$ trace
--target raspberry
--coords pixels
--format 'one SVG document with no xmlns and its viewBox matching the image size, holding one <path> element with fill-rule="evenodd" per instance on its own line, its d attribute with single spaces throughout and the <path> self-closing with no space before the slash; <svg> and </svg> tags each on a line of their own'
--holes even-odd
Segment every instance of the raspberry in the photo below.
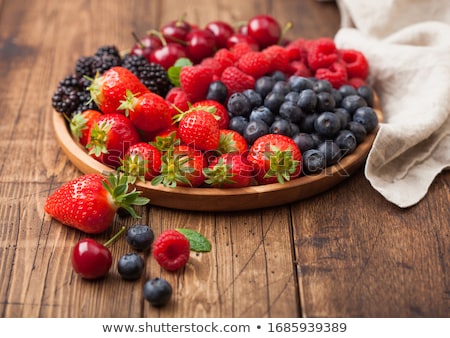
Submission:
<svg viewBox="0 0 450 338">
<path fill-rule="evenodd" d="M 171 103 L 173 105 L 177 108 L 182 111 L 186 111 L 189 109 L 188 98 L 186 93 L 179 87 L 174 87 L 170 89 L 165 98 L 167 102 Z"/>
<path fill-rule="evenodd" d="M 258 78 L 266 74 L 269 70 L 270 62 L 266 56 L 261 52 L 252 51 L 247 53 L 240 58 L 237 63 L 237 67 L 245 73 L 253 77 L 254 78 Z"/>
<path fill-rule="evenodd" d="M 250 45 L 248 43 L 244 42 L 239 42 L 232 47 L 231 50 L 237 60 L 241 58 L 244 55 L 249 52 L 254 51 Z"/>
<path fill-rule="evenodd" d="M 193 66 L 186 66 L 182 68 L 180 75 L 180 81 L 181 87 L 186 94 L 190 102 L 193 103 L 205 99 L 208 91 L 209 85 L 213 80 L 213 71 L 209 67 L 205 67 L 201 65 L 195 65 Z"/>
<path fill-rule="evenodd" d="M 159 235 L 153 243 L 152 254 L 161 267 L 169 271 L 174 271 L 183 267 L 189 259 L 190 251 L 190 244 L 188 239 L 178 231 L 170 229 L 172 230 L 166 230 Z"/>
<path fill-rule="evenodd" d="M 327 68 L 333 64 L 338 58 L 338 54 L 335 43 L 332 39 L 328 38 L 318 38 L 310 43 L 309 45 L 307 58 L 309 67 L 314 71 L 320 68 Z"/>
<path fill-rule="evenodd" d="M 215 54 L 213 58 L 220 64 L 220 72 L 223 72 L 224 69 L 230 66 L 234 65 L 237 60 L 235 55 L 229 50 L 225 48 L 223 48 L 218 50 Z"/>
<path fill-rule="evenodd" d="M 299 38 L 289 43 L 285 48 L 288 52 L 289 58 L 292 61 L 301 61 L 306 62 L 307 56 L 306 45 L 307 47 L 307 40 L 306 40 L 302 38 Z"/>
<path fill-rule="evenodd" d="M 362 52 L 355 50 L 342 50 L 338 50 L 340 59 L 345 65 L 347 69 L 348 77 L 351 78 L 355 77 L 363 79 L 363 80 L 367 78 L 369 69 L 369 65 L 367 60 Z"/>
<path fill-rule="evenodd" d="M 272 73 L 276 71 L 280 71 L 287 74 L 292 74 L 294 70 L 293 69 L 290 64 L 290 59 L 288 50 L 281 46 L 277 45 L 273 45 L 263 49 L 262 53 L 269 59 L 270 63 L 269 73 Z"/>
<path fill-rule="evenodd" d="M 313 74 L 312 73 L 308 66 L 303 62 L 298 60 L 291 62 L 291 66 L 293 67 L 294 71 L 293 75 L 305 77 L 312 77 Z"/>
<path fill-rule="evenodd" d="M 202 60 L 201 63 L 202 66 L 209 67 L 213 72 L 214 76 L 216 76 L 220 77 L 221 74 L 223 70 L 221 65 L 218 60 L 217 60 L 212 57 L 209 57 Z"/>
<path fill-rule="evenodd" d="M 316 70 L 315 77 L 320 80 L 328 80 L 335 89 L 337 89 L 341 86 L 347 82 L 347 72 L 345 66 L 338 62 L 332 64 L 327 68 L 320 68 Z"/>
<path fill-rule="evenodd" d="M 353 77 L 349 79 L 348 78 L 347 84 L 351 85 L 352 86 L 356 89 L 362 86 L 368 85 L 367 84 L 364 79 L 362 79 L 357 77 Z"/>
<path fill-rule="evenodd" d="M 224 83 L 227 88 L 228 97 L 232 95 L 233 93 L 237 92 L 241 92 L 245 90 L 254 88 L 255 82 L 255 78 L 243 72 L 238 68 L 234 66 L 231 66 L 226 68 L 223 72 L 220 80 Z"/>
</svg>

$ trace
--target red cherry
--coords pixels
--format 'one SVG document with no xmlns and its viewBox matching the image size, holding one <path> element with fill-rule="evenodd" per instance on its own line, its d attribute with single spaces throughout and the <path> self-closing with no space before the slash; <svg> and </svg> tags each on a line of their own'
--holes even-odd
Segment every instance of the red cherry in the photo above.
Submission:
<svg viewBox="0 0 450 338">
<path fill-rule="evenodd" d="M 109 249 L 100 243 L 90 238 L 85 238 L 78 242 L 73 249 L 71 259 L 73 268 L 82 278 L 89 279 L 95 279 L 103 277 L 109 272 L 112 264 L 112 256 Z"/>
<path fill-rule="evenodd" d="M 234 33 L 236 34 L 231 35 L 228 40 L 227 43 L 227 47 L 230 49 L 235 45 L 238 43 L 244 42 L 248 44 L 252 49 L 256 51 L 260 49 L 258 43 L 251 36 L 244 34 L 238 33 Z"/>
<path fill-rule="evenodd" d="M 215 40 L 215 36 L 211 31 L 204 29 L 195 29 L 190 32 L 186 37 L 186 41 L 188 45 L 188 54 L 193 63 L 199 63 L 205 58 L 209 57 L 213 55 L 216 48 Z"/>
<path fill-rule="evenodd" d="M 144 37 L 140 40 L 133 32 L 133 36 L 134 36 L 136 41 L 134 45 L 132 47 L 130 51 L 130 54 L 135 55 L 142 55 L 150 61 L 150 57 L 152 52 L 158 48 L 159 48 L 163 45 L 162 44 L 161 40 L 157 37 L 153 35 L 149 35 Z"/>
<path fill-rule="evenodd" d="M 183 57 L 187 57 L 187 52 L 185 47 L 177 43 L 172 42 L 157 49 L 152 52 L 150 57 L 150 61 L 159 64 L 165 68 L 166 70 L 172 66 L 179 58 Z"/>
<path fill-rule="evenodd" d="M 186 40 L 186 36 L 190 31 L 192 27 L 189 23 L 183 20 L 175 20 L 163 25 L 160 29 L 160 31 L 167 40 L 174 42 L 181 42 Z"/>
<path fill-rule="evenodd" d="M 223 21 L 210 21 L 204 28 L 212 32 L 215 38 L 216 46 L 218 49 L 227 47 L 227 42 L 229 37 L 234 34 L 234 30 L 232 26 L 229 24 Z"/>
<path fill-rule="evenodd" d="M 257 15 L 250 19 L 247 24 L 247 34 L 256 40 L 260 47 L 262 49 L 271 45 L 278 44 L 280 37 L 282 32 L 281 27 L 277 21 L 271 16 L 267 15 Z"/>
</svg>

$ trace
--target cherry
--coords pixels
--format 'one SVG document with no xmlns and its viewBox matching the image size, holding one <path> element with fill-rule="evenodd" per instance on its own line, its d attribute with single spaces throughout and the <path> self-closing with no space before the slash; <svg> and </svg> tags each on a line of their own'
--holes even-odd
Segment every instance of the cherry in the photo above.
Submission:
<svg viewBox="0 0 450 338">
<path fill-rule="evenodd" d="M 235 33 L 228 38 L 227 43 L 227 47 L 230 49 L 235 45 L 238 43 L 245 42 L 255 51 L 260 49 L 259 45 L 255 39 L 248 35 L 240 33 Z"/>
<path fill-rule="evenodd" d="M 212 32 L 215 38 L 216 47 L 219 49 L 220 48 L 226 48 L 227 46 L 227 42 L 229 37 L 235 33 L 233 27 L 229 24 L 223 21 L 212 21 L 208 23 L 207 23 L 205 27 L 205 29 L 206 29 Z"/>
<path fill-rule="evenodd" d="M 138 38 L 135 33 L 132 33 L 136 41 L 134 45 L 132 47 L 130 51 L 130 54 L 135 55 L 141 55 L 145 57 L 148 61 L 150 61 L 150 57 L 152 52 L 157 49 L 161 47 L 162 47 L 162 43 L 160 39 L 158 37 L 149 34 L 141 39 Z"/>
<path fill-rule="evenodd" d="M 80 275 L 83 279 L 97 279 L 107 275 L 112 265 L 112 256 L 108 246 L 119 236 L 125 231 L 125 227 L 122 227 L 120 231 L 104 244 L 98 242 L 91 238 L 82 239 L 76 243 L 72 251 L 71 261 L 74 271 Z"/>
<path fill-rule="evenodd" d="M 213 33 L 209 30 L 205 29 L 194 29 L 186 36 L 187 48 L 189 57 L 193 63 L 199 63 L 205 58 L 209 57 L 213 55 L 216 48 L 215 37 Z"/>
<path fill-rule="evenodd" d="M 151 53 L 150 60 L 152 62 L 157 63 L 164 67 L 166 70 L 172 66 L 179 58 L 183 57 L 187 57 L 187 52 L 186 48 L 178 43 L 171 42 L 155 50 Z"/>
<path fill-rule="evenodd" d="M 261 49 L 262 49 L 271 45 L 278 44 L 282 31 L 280 24 L 271 16 L 262 14 L 255 16 L 248 21 L 247 26 L 247 34 L 257 41 Z"/>
<path fill-rule="evenodd" d="M 167 40 L 174 42 L 181 42 L 186 40 L 187 34 L 191 31 L 192 25 L 183 19 L 175 20 L 168 23 L 164 25 L 160 28 L 160 31 L 164 36 Z"/>
</svg>

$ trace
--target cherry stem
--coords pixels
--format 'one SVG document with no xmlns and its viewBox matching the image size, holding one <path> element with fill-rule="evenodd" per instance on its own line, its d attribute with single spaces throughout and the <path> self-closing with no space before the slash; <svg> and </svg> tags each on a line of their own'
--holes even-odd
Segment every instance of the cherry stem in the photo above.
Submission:
<svg viewBox="0 0 450 338">
<path fill-rule="evenodd" d="M 156 30 L 152 29 L 152 30 L 147 31 L 147 34 L 152 35 L 156 35 L 160 40 L 163 46 L 167 46 L 167 42 L 165 38 L 162 33 Z"/>
<path fill-rule="evenodd" d="M 106 242 L 104 244 L 105 247 L 107 247 L 113 243 L 126 229 L 125 225 L 124 227 L 123 225 L 120 230 L 112 237 Z"/>
<path fill-rule="evenodd" d="M 139 38 L 135 32 L 133 32 L 131 33 L 135 40 L 138 45 L 142 48 L 144 48 L 145 47 L 142 42 L 140 38 Z"/>
<path fill-rule="evenodd" d="M 290 22 L 287 22 L 285 26 L 283 28 L 278 41 L 278 44 L 281 44 L 282 41 L 288 31 L 293 27 L 293 23 L 289 21 Z"/>
</svg>

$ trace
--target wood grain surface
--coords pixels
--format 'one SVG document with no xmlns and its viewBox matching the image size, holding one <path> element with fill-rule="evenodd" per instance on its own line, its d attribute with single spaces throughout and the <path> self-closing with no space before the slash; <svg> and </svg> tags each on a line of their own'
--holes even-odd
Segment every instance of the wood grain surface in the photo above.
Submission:
<svg viewBox="0 0 450 338">
<path fill-rule="evenodd" d="M 185 14 L 187 19 L 202 25 L 214 19 L 238 22 L 260 13 L 270 13 L 281 22 L 293 21 L 292 37 L 316 38 L 322 36 L 333 37 L 339 27 L 339 14 L 335 3 L 306 0 L 248 0 L 188 0 L 183 2 L 172 0 L 87 1 L 75 0 L 0 0 L 0 135 L 0 317 L 336 317 L 448 317 L 450 313 L 450 174 L 447 170 L 438 176 L 421 202 L 408 209 L 396 208 L 372 188 L 361 170 L 331 190 L 305 200 L 277 207 L 235 212 L 192 212 L 153 206 L 137 208 L 142 222 L 151 225 L 157 234 L 165 229 L 183 227 L 199 231 L 212 242 L 210 253 L 191 253 L 190 261 L 182 271 L 171 273 L 162 270 L 151 256 L 147 253 L 144 276 L 136 282 L 122 281 L 114 266 L 107 279 L 90 282 L 80 279 L 70 266 L 70 249 L 84 234 L 64 226 L 43 213 L 45 198 L 60 185 L 81 174 L 65 155 L 55 138 L 52 122 L 51 98 L 59 81 L 72 71 L 79 56 L 92 54 L 101 45 L 114 44 L 121 49 L 129 48 L 133 41 L 131 31 L 141 34 Z M 157 276 L 167 278 L 174 288 L 173 300 L 160 310 L 152 307 L 143 299 L 142 286 L 146 279 Z M 109 232 L 93 237 L 103 242 L 121 226 L 134 224 L 132 219 L 117 217 Z M 125 240 L 119 240 L 111 247 L 115 265 L 119 256 L 130 250 Z"/>
</svg>

